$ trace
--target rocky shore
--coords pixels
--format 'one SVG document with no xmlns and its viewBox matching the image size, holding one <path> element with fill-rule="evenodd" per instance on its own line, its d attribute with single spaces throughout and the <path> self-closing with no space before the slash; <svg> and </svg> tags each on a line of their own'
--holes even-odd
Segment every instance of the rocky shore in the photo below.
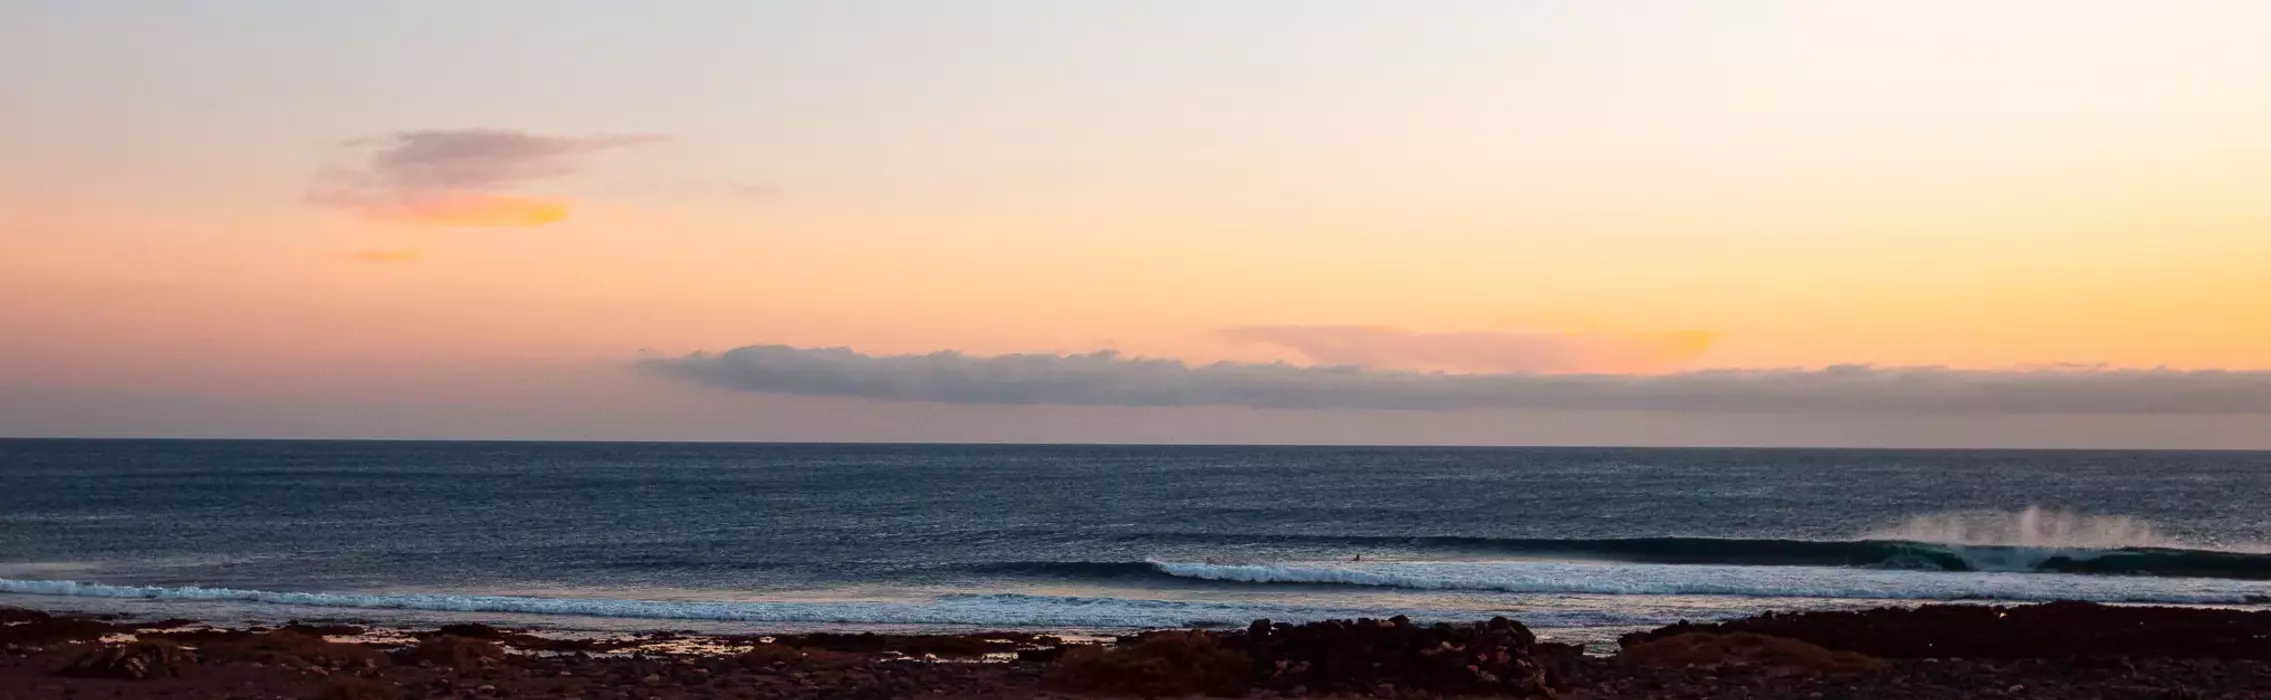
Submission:
<svg viewBox="0 0 2271 700">
<path fill-rule="evenodd" d="M 2271 612 L 2056 603 L 2026 606 L 1937 605 L 1849 612 L 1768 615 L 1714 624 L 1681 624 L 1625 636 L 1614 651 L 1540 642 L 1520 623 L 1502 618 L 1466 624 L 1418 624 L 1399 619 L 1286 624 L 1262 621 L 1231 631 L 1158 631 L 1102 642 L 1076 642 L 1033 634 L 917 635 L 831 634 L 690 637 L 663 633 L 604 639 L 569 639 L 468 624 L 416 632 L 338 624 L 218 629 L 186 621 L 132 622 L 0 607 L 0 698 L 265 698 L 357 700 L 424 698 L 658 698 L 1287 697 L 1830 698 L 2271 698 Z"/>
</svg>

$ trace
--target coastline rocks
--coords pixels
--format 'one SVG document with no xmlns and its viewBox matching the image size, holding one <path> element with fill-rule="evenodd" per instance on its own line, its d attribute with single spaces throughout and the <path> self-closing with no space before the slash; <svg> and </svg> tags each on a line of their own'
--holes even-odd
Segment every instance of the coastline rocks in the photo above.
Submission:
<svg viewBox="0 0 2271 700">
<path fill-rule="evenodd" d="M 22 621 L 0 626 L 0 644 L 34 646 L 41 646 L 59 643 L 96 640 L 113 633 L 131 631 L 130 628 L 80 617 L 58 617 L 35 613 L 31 616 L 17 616 Z"/>
<path fill-rule="evenodd" d="M 376 668 L 386 664 L 386 656 L 374 648 L 358 644 L 331 642 L 319 637 L 286 630 L 277 630 L 261 633 L 228 632 L 216 635 L 177 635 L 193 638 L 205 660 L 222 663 L 241 663 L 264 664 L 298 668 Z"/>
<path fill-rule="evenodd" d="M 2011 607 L 1951 604 L 1841 612 L 1775 613 L 1715 624 L 1680 624 L 1620 637 L 1620 645 L 1627 650 L 1648 642 L 1682 634 L 1748 632 L 1805 641 L 1828 649 L 1891 658 L 1954 658 L 2001 659 L 2111 656 L 2271 660 L 2271 613 L 2170 607 L 2115 606 L 2069 601 Z"/>
<path fill-rule="evenodd" d="M 1009 653 L 1024 649 L 1062 644 L 1057 638 L 1043 635 L 1008 633 L 977 635 L 913 635 L 865 633 L 822 633 L 779 635 L 771 643 L 803 648 L 865 653 L 894 652 L 908 656 L 977 657 L 989 653 Z"/>
<path fill-rule="evenodd" d="M 404 697 L 401 689 L 391 684 L 373 680 L 353 677 L 334 678 L 327 684 L 320 696 L 321 700 L 400 700 Z"/>
<path fill-rule="evenodd" d="M 1532 661 L 1539 666 L 1548 685 L 1557 690 L 1566 687 L 1572 679 L 1581 673 L 1587 664 L 1586 645 L 1540 642 L 1531 646 Z"/>
<path fill-rule="evenodd" d="M 804 648 L 780 644 L 760 644 L 732 657 L 735 663 L 745 667 L 771 670 L 799 664 L 810 664 L 828 667 L 846 667 L 866 664 L 868 659 L 862 655 L 825 649 Z"/>
<path fill-rule="evenodd" d="M 85 678 L 104 678 L 138 680 L 162 677 L 174 677 L 182 675 L 185 670 L 196 663 L 196 656 L 179 645 L 168 641 L 156 640 L 102 646 L 86 653 L 60 671 L 60 675 Z"/>
<path fill-rule="evenodd" d="M 415 645 L 396 652 L 400 662 L 466 670 L 495 666 L 505 658 L 504 648 L 494 641 L 443 634 L 425 638 Z"/>
<path fill-rule="evenodd" d="M 1745 632 L 1729 633 L 1688 633 L 1654 639 L 1625 649 L 1617 658 L 1628 664 L 1659 668 L 1742 669 L 1781 675 L 1796 675 L 1822 673 L 1851 673 L 1881 670 L 1888 666 L 1884 661 L 1849 651 L 1832 651 L 1804 641 Z"/>
<path fill-rule="evenodd" d="M 446 624 L 430 632 L 419 633 L 414 636 L 422 640 L 447 636 L 459 638 L 490 641 L 505 646 L 531 651 L 556 652 L 603 652 L 622 647 L 636 646 L 640 640 L 627 638 L 557 638 L 540 636 L 521 631 L 513 631 L 479 623 Z M 669 638 L 669 633 L 656 633 L 651 639 Z"/>
<path fill-rule="evenodd" d="M 1225 646 L 1242 651 L 1254 659 L 1261 683 L 1283 693 L 1298 688 L 1314 693 L 1391 694 L 1549 696 L 1546 674 L 1535 657 L 1536 637 L 1523 624 L 1501 617 L 1475 624 L 1419 626 L 1400 616 L 1385 620 L 1337 620 L 1299 625 L 1256 621 L 1243 632 L 1229 633 Z"/>
<path fill-rule="evenodd" d="M 287 631 L 316 637 L 339 636 L 356 636 L 365 634 L 367 630 L 363 627 L 345 624 L 322 624 L 294 621 L 278 629 L 281 631 Z"/>
<path fill-rule="evenodd" d="M 1256 664 L 1246 653 L 1226 647 L 1216 635 L 1201 631 L 1169 631 L 1145 635 L 1134 643 L 1106 647 L 1086 646 L 1068 650 L 1042 678 L 1043 688 L 1076 693 L 1135 695 L 1145 697 L 1172 697 L 1194 695 L 1235 696 L 1245 694 Z"/>
<path fill-rule="evenodd" d="M 1196 694 L 1240 695 L 1257 686 L 1282 694 L 1324 694 L 1398 696 L 1479 695 L 1537 697 L 1552 696 L 1534 635 L 1521 624 L 1502 617 L 1476 624 L 1419 626 L 1401 617 L 1389 619 L 1334 620 L 1298 625 L 1259 620 L 1238 632 L 1165 631 L 1124 638 L 1113 647 L 1072 647 L 1056 660 L 1044 678 L 1044 688 L 1069 692 L 1163 696 Z M 1581 647 L 1553 645 L 1554 663 L 1570 667 L 1582 662 Z"/>
<path fill-rule="evenodd" d="M 2154 655 L 2094 655 L 1967 659 L 1948 650 L 2002 633 L 1942 623 L 1934 656 L 1874 658 L 1790 638 L 1725 628 L 1769 624 L 1788 629 L 1825 628 L 1890 645 L 1922 632 L 1886 621 L 1908 618 L 1869 611 L 1766 616 L 1722 625 L 1683 625 L 1631 636 L 1617 657 L 1584 656 L 1580 646 L 1540 642 L 1513 620 L 1420 626 L 1407 620 L 1342 620 L 1296 625 L 1260 621 L 1240 629 L 1162 631 L 1124 637 L 1117 645 L 1062 645 L 1055 662 L 1011 661 L 1001 649 L 1057 641 L 1017 634 L 725 637 L 639 635 L 620 653 L 526 653 L 515 631 L 500 642 L 428 631 L 376 630 L 378 640 L 416 640 L 380 655 L 394 642 L 346 644 L 288 629 L 254 631 L 206 628 L 163 632 L 102 619 L 122 630 L 142 629 L 140 642 L 0 648 L 0 700 L 105 697 L 398 699 L 581 698 L 588 700 L 723 700 L 727 698 L 1040 698 L 1209 695 L 1375 697 L 1747 698 L 1765 700 L 2004 698 L 2042 700 L 2155 700 L 2220 697 L 2271 698 L 2271 661 Z M 2086 638 L 2187 628 L 2229 642 L 2252 634 L 2260 615 L 2243 611 L 2133 608 L 2098 609 L 2070 606 L 1954 609 L 1932 613 L 1970 624 L 2020 617 L 2021 630 L 2060 630 L 2051 624 L 2107 626 L 2067 631 Z M 971 639 L 994 646 L 991 658 L 924 659 L 909 652 L 968 649 Z M 843 651 L 781 643 L 777 640 L 855 648 Z"/>
<path fill-rule="evenodd" d="M 432 636 L 451 636 L 471 639 L 496 640 L 506 639 L 507 633 L 495 627 L 478 623 L 459 623 L 440 626 Z"/>
</svg>

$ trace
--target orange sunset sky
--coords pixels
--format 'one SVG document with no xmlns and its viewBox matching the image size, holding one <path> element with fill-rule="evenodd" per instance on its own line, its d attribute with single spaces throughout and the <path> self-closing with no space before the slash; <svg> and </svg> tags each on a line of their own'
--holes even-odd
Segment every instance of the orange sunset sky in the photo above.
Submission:
<svg viewBox="0 0 2271 700">
<path fill-rule="evenodd" d="M 2271 39 L 2271 4 L 2256 2 L 962 2 L 696 2 L 10 3 L 0 23 L 0 435 L 1956 446 L 2271 447 Z M 1538 398 L 1551 377 L 1589 377 L 1581 398 Z M 1145 359 L 1241 374 L 1158 375 Z"/>
</svg>

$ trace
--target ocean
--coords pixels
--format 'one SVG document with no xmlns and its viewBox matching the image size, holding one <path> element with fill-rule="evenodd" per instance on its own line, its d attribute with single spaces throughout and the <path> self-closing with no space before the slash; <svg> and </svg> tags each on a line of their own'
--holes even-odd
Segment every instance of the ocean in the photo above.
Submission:
<svg viewBox="0 0 2271 700">
<path fill-rule="evenodd" d="M 1422 621 L 1514 617 L 1551 638 L 1599 642 L 1625 630 L 1754 614 L 1943 601 L 2016 602 L 2062 599 L 2263 608 L 2271 599 L 2271 452 L 923 445 L 121 440 L 0 440 L 0 604 L 226 622 L 340 619 L 411 625 L 472 619 L 562 630 L 812 631 L 816 630 L 955 631 L 1022 628 L 1084 633 L 1403 614 Z"/>
</svg>

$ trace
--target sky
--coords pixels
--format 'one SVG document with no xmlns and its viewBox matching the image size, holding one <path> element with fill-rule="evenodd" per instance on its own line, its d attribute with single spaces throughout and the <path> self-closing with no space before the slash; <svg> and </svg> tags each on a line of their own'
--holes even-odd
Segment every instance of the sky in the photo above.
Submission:
<svg viewBox="0 0 2271 700">
<path fill-rule="evenodd" d="M 0 0 L 0 436 L 2271 448 L 2271 50 L 2271 4 L 2256 2 L 1303 1 L 1074 3 L 1039 0 L 613 3 L 560 0 L 365 3 Z"/>
</svg>

